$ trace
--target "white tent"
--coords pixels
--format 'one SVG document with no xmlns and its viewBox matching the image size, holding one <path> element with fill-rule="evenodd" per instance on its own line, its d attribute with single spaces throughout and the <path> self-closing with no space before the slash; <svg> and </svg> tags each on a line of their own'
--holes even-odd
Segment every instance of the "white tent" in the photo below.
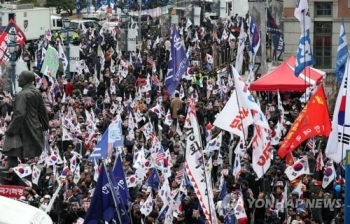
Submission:
<svg viewBox="0 0 350 224">
<path fill-rule="evenodd" d="M 43 211 L 37 208 L 19 201 L 12 199 L 6 197 L 0 196 L 0 210 L 2 215 L 0 217 L 0 223 L 3 224 L 16 224 L 14 223 L 21 224 L 51 224 L 53 223 L 50 217 Z"/>
</svg>

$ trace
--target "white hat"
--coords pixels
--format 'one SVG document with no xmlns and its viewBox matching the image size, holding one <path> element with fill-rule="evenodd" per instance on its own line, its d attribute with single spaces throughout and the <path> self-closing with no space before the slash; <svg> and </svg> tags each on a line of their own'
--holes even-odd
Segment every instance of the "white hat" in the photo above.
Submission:
<svg viewBox="0 0 350 224">
<path fill-rule="evenodd" d="M 42 198 L 47 199 L 51 199 L 51 196 L 50 195 L 46 195 Z"/>
</svg>

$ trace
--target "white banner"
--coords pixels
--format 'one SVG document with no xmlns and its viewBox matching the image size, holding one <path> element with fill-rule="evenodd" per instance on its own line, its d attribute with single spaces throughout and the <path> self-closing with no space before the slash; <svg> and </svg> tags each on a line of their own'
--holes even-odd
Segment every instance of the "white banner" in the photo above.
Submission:
<svg viewBox="0 0 350 224">
<path fill-rule="evenodd" d="M 80 48 L 79 46 L 75 46 L 70 44 L 69 47 L 69 71 L 72 72 L 76 72 L 76 66 L 78 62 L 79 64 L 80 58 Z"/>
<path fill-rule="evenodd" d="M 253 169 L 257 175 L 258 179 L 259 177 L 260 179 L 269 168 L 271 164 L 271 160 L 270 153 L 271 144 L 269 140 L 267 140 L 268 136 L 267 130 L 263 128 L 258 125 L 255 125 L 254 134 L 251 145 L 253 150 L 252 160 L 253 168 Z"/>
<path fill-rule="evenodd" d="M 136 41 L 138 35 L 137 30 L 138 29 L 128 29 L 128 37 L 127 41 L 128 51 L 136 51 L 137 46 Z"/>
<path fill-rule="evenodd" d="M 213 193 L 211 185 L 211 181 L 205 178 L 206 176 L 204 164 L 203 157 L 199 128 L 194 109 L 192 108 L 188 114 L 186 120 L 189 119 L 191 124 L 191 126 L 187 132 L 186 157 L 186 172 L 194 187 L 195 192 L 205 215 L 210 224 L 218 224 L 217 220 L 215 210 L 213 198 Z"/>
</svg>

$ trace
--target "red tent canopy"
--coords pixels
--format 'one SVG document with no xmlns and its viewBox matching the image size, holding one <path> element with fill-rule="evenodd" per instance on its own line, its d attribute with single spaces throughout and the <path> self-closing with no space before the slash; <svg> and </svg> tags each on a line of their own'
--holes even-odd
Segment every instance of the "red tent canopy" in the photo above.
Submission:
<svg viewBox="0 0 350 224">
<path fill-rule="evenodd" d="M 256 81 L 252 82 L 249 88 L 250 90 L 255 91 L 305 91 L 307 87 L 317 84 L 321 83 L 326 73 L 320 70 L 310 67 L 306 67 L 304 71 L 297 78 L 294 74 L 294 71 L 296 58 L 293 56 L 288 59 L 289 60 L 284 61 L 281 65 L 264 75 Z"/>
</svg>

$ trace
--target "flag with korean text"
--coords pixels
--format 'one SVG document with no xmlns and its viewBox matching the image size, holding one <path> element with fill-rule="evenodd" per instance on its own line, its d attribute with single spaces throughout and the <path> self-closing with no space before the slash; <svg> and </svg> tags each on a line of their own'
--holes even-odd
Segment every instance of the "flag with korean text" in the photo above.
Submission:
<svg viewBox="0 0 350 224">
<path fill-rule="evenodd" d="M 286 136 L 283 140 L 278 151 L 278 155 L 283 159 L 287 153 L 291 152 L 307 139 L 316 136 L 329 136 L 331 129 L 331 125 L 327 102 L 323 85 L 320 85 L 317 90 L 295 120 L 288 132 Z M 317 116 L 314 115 L 317 114 Z"/>
<path fill-rule="evenodd" d="M 324 173 L 322 183 L 322 187 L 325 188 L 336 178 L 336 171 L 334 167 L 334 164 L 332 160 L 328 160 L 325 165 L 324 169 Z"/>
<path fill-rule="evenodd" d="M 164 80 L 164 84 L 166 87 L 170 96 L 174 93 L 179 83 L 182 78 L 183 74 L 185 74 L 189 66 L 189 61 L 186 55 L 185 49 L 184 48 L 181 42 L 181 37 L 180 37 L 176 27 L 172 24 L 171 31 L 172 29 L 171 40 L 171 46 L 167 73 Z"/>
<path fill-rule="evenodd" d="M 107 175 L 108 175 L 106 170 L 104 166 L 102 166 L 100 175 L 96 184 L 89 208 L 86 214 L 84 223 L 89 224 L 96 224 L 101 220 L 110 221 L 114 217 L 115 213 L 115 209 L 116 205 L 114 203 L 112 196 L 111 188 L 111 184 L 109 183 Z"/>
<path fill-rule="evenodd" d="M 340 26 L 340 31 L 338 45 L 336 58 L 335 71 L 335 76 L 337 77 L 337 81 L 342 84 L 342 80 L 345 72 L 346 63 L 348 56 L 348 48 L 345 30 L 344 20 L 343 20 Z"/>
<path fill-rule="evenodd" d="M 113 174 L 117 187 L 117 192 L 119 196 L 120 200 L 120 202 L 125 206 L 123 207 L 127 206 L 131 199 L 130 197 L 129 190 L 127 184 L 126 177 L 125 179 L 125 174 L 123 169 L 121 156 L 119 155 L 116 159 L 112 174 Z"/>
<path fill-rule="evenodd" d="M 268 130 L 263 128 L 258 125 L 254 125 L 254 135 L 251 141 L 252 153 L 252 161 L 253 169 L 255 172 L 258 178 L 261 178 L 271 166 L 271 161 L 270 152 L 272 147 L 269 138 Z"/>
<path fill-rule="evenodd" d="M 196 113 L 194 104 L 192 103 L 190 106 L 189 112 L 186 119 L 190 120 L 191 127 L 187 130 L 186 149 L 186 154 L 185 156 L 186 160 L 185 164 L 187 174 L 193 186 L 203 212 L 209 223 L 214 224 L 218 223 L 215 212 L 209 212 L 211 211 L 215 211 L 213 195 L 213 191 L 211 185 L 207 179 L 206 169 L 204 167 L 204 160 L 203 153 L 201 149 L 201 142 L 198 122 L 196 117 Z"/>
<path fill-rule="evenodd" d="M 332 130 L 329 136 L 325 152 L 325 156 L 330 159 L 332 159 L 336 163 L 340 163 L 344 159 L 346 155 L 346 151 L 350 146 L 350 97 L 346 96 L 350 93 L 349 77 L 350 79 L 350 61 L 348 57 L 346 65 L 345 73 L 339 90 L 338 95 L 334 109 L 333 115 L 332 126 Z"/>
<path fill-rule="evenodd" d="M 290 181 L 291 181 L 297 178 L 302 175 L 306 174 L 310 174 L 309 163 L 308 165 L 308 160 L 307 156 L 305 156 L 300 159 L 297 160 L 292 166 L 288 166 L 285 171 L 285 173 Z"/>
<path fill-rule="evenodd" d="M 249 109 L 240 105 L 242 107 L 239 107 L 237 103 L 238 101 L 237 97 L 236 90 L 233 90 L 229 99 L 220 113 L 219 113 L 214 122 L 214 126 L 218 127 L 224 130 L 234 134 L 242 138 L 243 139 L 245 138 L 244 133 L 245 135 L 244 130 L 246 130 L 248 126 L 252 124 L 253 122 L 253 118 L 251 113 Z"/>
<path fill-rule="evenodd" d="M 27 166 L 23 166 L 19 165 L 19 166 L 13 168 L 13 171 L 21 178 L 23 178 L 29 176 L 31 173 L 32 175 L 32 170 L 30 166 L 29 165 Z"/>
<path fill-rule="evenodd" d="M 301 72 L 308 66 L 312 66 L 314 64 L 314 60 L 311 47 L 310 32 L 311 25 L 311 21 L 308 3 L 308 0 L 298 0 L 297 3 L 294 13 L 294 16 L 299 20 L 301 28 L 301 36 L 299 42 L 299 44 L 296 57 L 296 61 L 294 73 L 297 78 Z"/>
<path fill-rule="evenodd" d="M 238 73 L 236 69 L 232 66 L 231 65 L 231 70 L 235 85 L 237 98 L 238 101 L 236 102 L 240 107 L 245 108 L 252 110 L 252 114 L 255 126 L 256 125 L 258 125 L 264 128 L 268 129 L 270 128 L 268 123 L 266 117 L 262 111 L 261 108 L 257 103 L 254 98 L 251 94 L 247 86 L 242 78 Z"/>
</svg>

